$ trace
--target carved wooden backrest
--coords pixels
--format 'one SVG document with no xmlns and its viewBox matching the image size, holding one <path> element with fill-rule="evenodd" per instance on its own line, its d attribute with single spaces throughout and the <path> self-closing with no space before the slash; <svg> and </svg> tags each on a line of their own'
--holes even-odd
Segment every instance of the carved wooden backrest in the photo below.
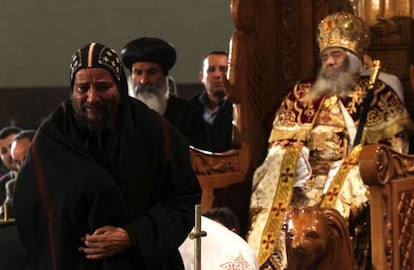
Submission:
<svg viewBox="0 0 414 270">
<path fill-rule="evenodd" d="M 372 255 L 372 263 L 373 269 L 380 270 L 390 269 L 394 270 L 409 269 L 414 269 L 414 160 L 414 156 L 401 154 L 384 145 L 368 145 L 363 148 L 360 157 L 360 172 L 364 181 L 369 187 L 371 197 L 370 202 L 371 239 Z"/>
<path fill-rule="evenodd" d="M 210 153 L 194 148 L 190 148 L 193 167 L 197 175 L 202 188 L 201 209 L 203 211 L 209 210 L 212 206 L 214 198 L 213 193 L 214 189 L 221 188 L 244 181 L 248 164 L 247 156 L 242 154 L 244 152 L 239 150 L 232 150 L 222 153 Z"/>
</svg>

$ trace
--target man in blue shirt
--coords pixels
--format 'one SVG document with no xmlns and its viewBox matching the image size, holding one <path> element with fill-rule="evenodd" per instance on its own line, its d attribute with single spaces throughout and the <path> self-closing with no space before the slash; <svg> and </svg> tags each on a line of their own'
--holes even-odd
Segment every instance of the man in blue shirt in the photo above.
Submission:
<svg viewBox="0 0 414 270">
<path fill-rule="evenodd" d="M 233 128 L 232 124 L 233 116 L 233 110 L 232 103 L 226 99 L 222 77 L 226 74 L 228 66 L 228 52 L 221 50 L 213 50 L 206 54 L 203 59 L 202 69 L 199 73 L 199 77 L 205 89 L 203 92 L 195 96 L 190 101 L 197 106 L 203 115 L 204 119 L 209 125 L 212 146 L 209 150 L 215 152 L 223 152 L 233 148 L 232 141 Z"/>
</svg>

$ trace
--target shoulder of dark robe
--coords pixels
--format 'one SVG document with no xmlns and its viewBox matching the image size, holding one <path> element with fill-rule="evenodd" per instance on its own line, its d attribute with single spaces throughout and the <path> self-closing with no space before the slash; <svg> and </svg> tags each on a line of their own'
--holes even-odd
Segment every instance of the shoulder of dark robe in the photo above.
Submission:
<svg viewBox="0 0 414 270">
<path fill-rule="evenodd" d="M 209 145 L 204 149 L 213 152 L 223 152 L 229 150 L 233 148 L 233 123 L 232 125 L 233 117 L 233 105 L 228 99 L 222 108 L 220 108 L 212 125 L 204 121 L 206 123 L 209 135 Z M 206 91 L 204 89 L 202 92 L 192 97 L 189 101 L 194 106 L 200 111 L 202 116 L 203 116 L 205 110 L 205 106 L 200 100 L 200 95 L 206 95 Z"/>
<path fill-rule="evenodd" d="M 205 91 L 204 89 L 203 91 L 193 96 L 189 99 L 189 102 L 195 105 L 197 105 L 197 107 L 201 106 L 201 104 L 199 100 L 199 98 Z"/>
<path fill-rule="evenodd" d="M 233 148 L 233 103 L 228 100 L 226 100 L 224 105 L 218 110 L 217 114 L 212 126 L 212 130 L 213 151 L 218 152 L 223 152 L 229 150 Z"/>
<path fill-rule="evenodd" d="M 29 151 L 24 165 L 19 174 L 15 194 L 14 205 L 17 226 L 29 258 L 39 269 L 134 269 L 144 266 L 148 269 L 163 269 L 162 263 L 173 260 L 177 266 L 181 266 L 177 249 L 193 227 L 194 205 L 200 202 L 201 192 L 199 184 L 191 166 L 189 156 L 188 141 L 160 115 L 149 109 L 143 103 L 131 98 L 120 107 L 119 164 L 118 179 L 114 179 L 111 174 L 99 165 L 85 150 L 85 139 L 76 124 L 70 101 L 64 101 L 40 126 Z M 84 254 L 78 252 L 81 237 L 104 225 L 120 226 L 127 230 L 133 246 L 128 251 L 98 263 L 86 259 Z"/>
<path fill-rule="evenodd" d="M 188 101 L 178 97 L 170 96 L 168 100 L 167 107 L 165 112 L 164 117 L 189 139 L 190 143 L 194 146 L 201 149 L 206 149 L 210 147 L 209 128 L 202 115 L 200 110 L 193 104 Z"/>
</svg>

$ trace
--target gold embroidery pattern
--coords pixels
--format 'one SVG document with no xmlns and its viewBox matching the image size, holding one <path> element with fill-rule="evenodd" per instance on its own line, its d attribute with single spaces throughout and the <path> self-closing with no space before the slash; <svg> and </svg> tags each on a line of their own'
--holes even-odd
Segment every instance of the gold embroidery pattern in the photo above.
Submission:
<svg viewBox="0 0 414 270">
<path fill-rule="evenodd" d="M 371 108 L 368 114 L 367 119 L 367 126 L 371 126 L 378 125 L 387 119 L 385 118 L 391 119 L 395 118 L 397 114 L 401 112 L 402 108 L 401 104 L 398 100 L 397 96 L 389 92 L 385 95 L 380 95 L 377 104 L 374 108 Z"/>
<path fill-rule="evenodd" d="M 294 112 L 292 111 L 293 105 L 292 101 L 288 100 L 287 100 L 281 105 L 279 113 L 279 118 L 276 118 L 275 121 L 274 125 L 290 126 L 294 126 L 295 124 L 296 117 Z"/>
<path fill-rule="evenodd" d="M 258 256 L 259 265 L 263 265 L 270 256 L 276 245 L 278 236 L 277 232 L 281 231 L 284 215 L 289 206 L 293 191 L 293 184 L 297 162 L 301 148 L 299 147 L 288 147 L 284 158 L 282 164 L 277 191 L 274 197 L 271 209 L 270 210 L 269 217 L 263 231 L 261 238 L 262 240 Z"/>
<path fill-rule="evenodd" d="M 323 110 L 328 111 L 332 110 L 336 105 L 338 101 L 338 100 L 337 96 L 331 96 L 329 97 L 328 97 L 324 100 L 323 105 Z"/>
<path fill-rule="evenodd" d="M 334 208 L 336 201 L 344 183 L 346 177 L 351 168 L 358 164 L 359 156 L 362 149 L 362 144 L 358 144 L 346 158 L 342 164 L 338 172 L 335 176 L 321 204 L 321 207 L 325 207 Z"/>
<path fill-rule="evenodd" d="M 337 97 L 327 97 L 324 101 L 322 108 L 316 119 L 315 124 L 307 139 L 307 145 L 310 151 L 311 158 L 321 162 L 325 160 L 332 161 L 342 159 L 347 146 L 347 134 L 344 120 L 338 101 Z"/>
<path fill-rule="evenodd" d="M 349 114 L 351 114 L 351 115 L 357 112 L 357 106 L 355 105 L 359 105 L 362 104 L 364 97 L 365 99 L 366 93 L 366 86 L 364 85 L 364 81 L 362 81 L 362 82 L 354 87 L 353 91 L 349 92 L 348 96 L 351 98 L 351 101 L 348 103 L 346 108 Z"/>
<path fill-rule="evenodd" d="M 307 100 L 307 97 L 312 86 L 310 83 L 300 83 L 296 85 L 294 93 L 294 108 L 297 113 L 298 111 L 298 115 L 296 121 L 300 124 L 302 124 L 302 115 L 307 119 L 312 119 L 316 113 L 316 111 L 313 103 L 311 100 Z"/>
</svg>

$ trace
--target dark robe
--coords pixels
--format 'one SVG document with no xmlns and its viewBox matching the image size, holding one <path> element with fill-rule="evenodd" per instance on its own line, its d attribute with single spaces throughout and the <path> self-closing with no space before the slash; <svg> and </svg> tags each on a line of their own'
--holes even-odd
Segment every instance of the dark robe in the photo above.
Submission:
<svg viewBox="0 0 414 270">
<path fill-rule="evenodd" d="M 210 142 L 208 130 L 208 123 L 205 122 L 203 117 L 199 110 L 191 103 L 181 98 L 173 96 L 170 96 L 168 100 L 167 107 L 164 116 L 167 120 L 180 130 L 190 141 L 191 145 L 197 148 L 202 149 L 209 149 L 211 144 Z"/>
<path fill-rule="evenodd" d="M 230 101 L 226 100 L 224 104 L 220 107 L 212 124 L 207 123 L 209 130 L 209 134 L 211 146 L 207 150 L 214 152 L 224 152 L 228 150 L 233 149 L 233 145 L 232 141 L 233 137 L 233 127 L 232 123 L 233 119 L 233 105 Z M 204 104 L 200 100 L 201 95 L 207 96 L 205 91 L 191 98 L 190 102 L 199 109 L 202 115 L 204 114 L 205 108 Z"/>
<path fill-rule="evenodd" d="M 12 221 L 0 224 L 0 270 L 30 270 L 34 269 L 28 264 L 25 254 L 15 223 Z"/>
<path fill-rule="evenodd" d="M 188 141 L 171 125 L 156 113 L 149 109 L 142 103 L 132 98 L 128 98 L 121 106 L 116 128 L 103 138 L 102 146 L 93 138 L 89 138 L 77 126 L 70 101 L 66 101 L 51 114 L 42 124 L 34 138 L 25 163 L 18 176 L 15 194 L 14 205 L 17 226 L 29 259 L 40 270 L 107 269 L 182 269 L 182 263 L 177 248 L 184 240 L 194 225 L 194 205 L 200 202 L 201 192 L 199 184 L 190 164 Z M 120 226 L 126 229 L 133 245 L 130 249 L 108 259 L 98 260 L 86 259 L 85 255 L 77 250 L 82 245 L 80 238 L 104 225 Z"/>
</svg>

